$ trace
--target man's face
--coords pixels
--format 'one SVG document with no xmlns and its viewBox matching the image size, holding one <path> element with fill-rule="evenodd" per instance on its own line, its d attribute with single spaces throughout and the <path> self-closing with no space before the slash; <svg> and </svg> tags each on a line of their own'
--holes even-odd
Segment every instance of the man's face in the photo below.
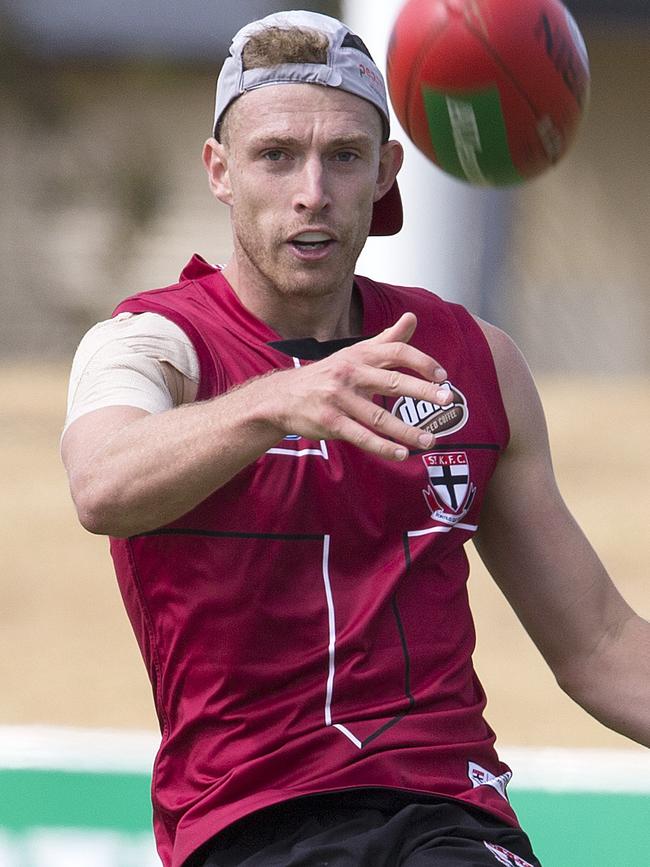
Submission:
<svg viewBox="0 0 650 867">
<path fill-rule="evenodd" d="M 230 207 L 239 280 L 255 291 L 278 293 L 285 296 L 321 297 L 351 286 L 354 267 L 368 235 L 374 202 L 388 191 L 401 161 L 401 150 L 396 143 L 381 145 L 382 126 L 378 111 L 363 99 L 335 89 L 306 84 L 268 86 L 243 95 L 229 110 L 223 145 L 210 145 L 220 161 L 218 184 L 210 173 L 215 194 Z"/>
</svg>

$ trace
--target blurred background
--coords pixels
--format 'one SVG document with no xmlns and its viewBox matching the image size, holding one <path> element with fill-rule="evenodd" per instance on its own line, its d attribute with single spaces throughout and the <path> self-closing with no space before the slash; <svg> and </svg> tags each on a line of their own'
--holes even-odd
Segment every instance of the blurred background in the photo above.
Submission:
<svg viewBox="0 0 650 867">
<path fill-rule="evenodd" d="M 210 197 L 200 159 L 201 146 L 210 133 L 216 76 L 233 32 L 248 21 L 279 9 L 306 8 L 342 17 L 361 32 L 381 64 L 387 29 L 399 3 L 386 2 L 386 21 L 363 0 L 322 3 L 225 2 L 150 0 L 84 0 L 4 0 L 0 5 L 0 171 L 4 205 L 0 210 L 0 374 L 6 395 L 0 428 L 2 470 L 0 608 L 0 867 L 142 867 L 157 864 L 149 831 L 148 774 L 157 738 L 150 689 L 118 595 L 105 539 L 90 536 L 77 525 L 58 454 L 70 360 L 83 333 L 132 292 L 172 283 L 193 252 L 223 263 L 231 250 L 227 210 Z M 407 159 L 416 181 L 404 184 L 406 227 L 397 239 L 373 240 L 360 265 L 360 273 L 425 285 L 509 330 L 528 357 L 546 405 L 559 485 L 630 604 L 650 617 L 648 522 L 650 511 L 650 300 L 650 171 L 649 167 L 650 13 L 647 0 L 568 0 L 587 42 L 592 68 L 591 107 L 572 151 L 554 171 L 520 188 L 497 191 L 476 190 L 449 179 L 411 150 Z M 503 757 L 514 766 L 513 797 L 547 865 L 638 865 L 634 851 L 650 851 L 650 770 L 647 753 L 598 725 L 559 692 L 544 664 L 477 562 L 470 586 L 478 624 L 477 668 L 490 698 L 487 717 L 498 733 Z M 418 218 L 417 186 L 425 192 L 428 220 Z M 401 277 L 387 274 L 386 260 L 396 261 Z"/>
</svg>

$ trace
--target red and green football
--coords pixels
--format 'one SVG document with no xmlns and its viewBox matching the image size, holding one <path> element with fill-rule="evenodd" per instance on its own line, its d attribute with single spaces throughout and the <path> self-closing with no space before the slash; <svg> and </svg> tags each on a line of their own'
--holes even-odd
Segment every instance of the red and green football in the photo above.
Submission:
<svg viewBox="0 0 650 867">
<path fill-rule="evenodd" d="M 400 11 L 391 33 L 387 61 L 387 78 L 391 102 L 402 127 L 420 151 L 444 171 L 471 184 L 497 186 L 515 184 L 536 177 L 557 163 L 570 148 L 585 112 L 589 98 L 590 74 L 586 45 L 574 18 L 560 0 L 408 0 Z"/>
</svg>

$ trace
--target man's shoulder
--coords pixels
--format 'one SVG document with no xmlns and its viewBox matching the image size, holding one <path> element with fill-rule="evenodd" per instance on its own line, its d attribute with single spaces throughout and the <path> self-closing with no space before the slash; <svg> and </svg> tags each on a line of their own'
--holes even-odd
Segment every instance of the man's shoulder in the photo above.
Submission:
<svg viewBox="0 0 650 867">
<path fill-rule="evenodd" d="M 415 313 L 421 321 L 427 321 L 445 329 L 454 329 L 459 328 L 464 332 L 474 333 L 480 330 L 475 318 L 462 304 L 445 299 L 430 289 L 425 287 L 383 282 L 363 276 L 356 276 L 355 278 L 365 297 L 377 298 L 377 302 L 389 311 L 389 317 L 393 320 L 406 311 Z"/>
<path fill-rule="evenodd" d="M 221 270 L 218 266 L 210 264 L 196 253 L 185 266 L 181 272 L 177 281 L 164 286 L 136 292 L 123 299 L 114 310 L 113 315 L 122 312 L 143 312 L 147 310 L 155 310 L 160 304 L 164 305 L 167 298 L 175 299 L 181 294 L 191 293 L 194 286 L 200 292 L 202 282 L 209 279 L 219 278 Z M 177 307 L 175 300 L 171 300 L 172 306 Z"/>
<path fill-rule="evenodd" d="M 395 284 L 377 280 L 369 277 L 357 274 L 354 279 L 358 284 L 381 294 L 386 294 L 393 298 L 416 299 L 421 299 L 426 302 L 430 302 L 435 301 L 443 303 L 449 303 L 429 289 L 424 287 L 401 284 Z"/>
</svg>

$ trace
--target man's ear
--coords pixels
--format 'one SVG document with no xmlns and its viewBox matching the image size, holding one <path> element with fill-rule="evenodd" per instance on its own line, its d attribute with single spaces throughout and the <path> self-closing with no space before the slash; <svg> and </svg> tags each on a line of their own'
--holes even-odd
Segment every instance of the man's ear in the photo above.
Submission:
<svg viewBox="0 0 650 867">
<path fill-rule="evenodd" d="M 380 160 L 377 180 L 374 199 L 375 202 L 382 198 L 392 187 L 399 172 L 402 166 L 404 158 L 404 152 L 401 144 L 395 140 L 391 140 L 381 145 Z"/>
<path fill-rule="evenodd" d="M 232 205 L 232 192 L 229 175 L 227 151 L 223 144 L 211 137 L 206 142 L 203 148 L 202 158 L 208 174 L 209 187 L 213 194 L 218 200 L 227 205 Z"/>
</svg>

